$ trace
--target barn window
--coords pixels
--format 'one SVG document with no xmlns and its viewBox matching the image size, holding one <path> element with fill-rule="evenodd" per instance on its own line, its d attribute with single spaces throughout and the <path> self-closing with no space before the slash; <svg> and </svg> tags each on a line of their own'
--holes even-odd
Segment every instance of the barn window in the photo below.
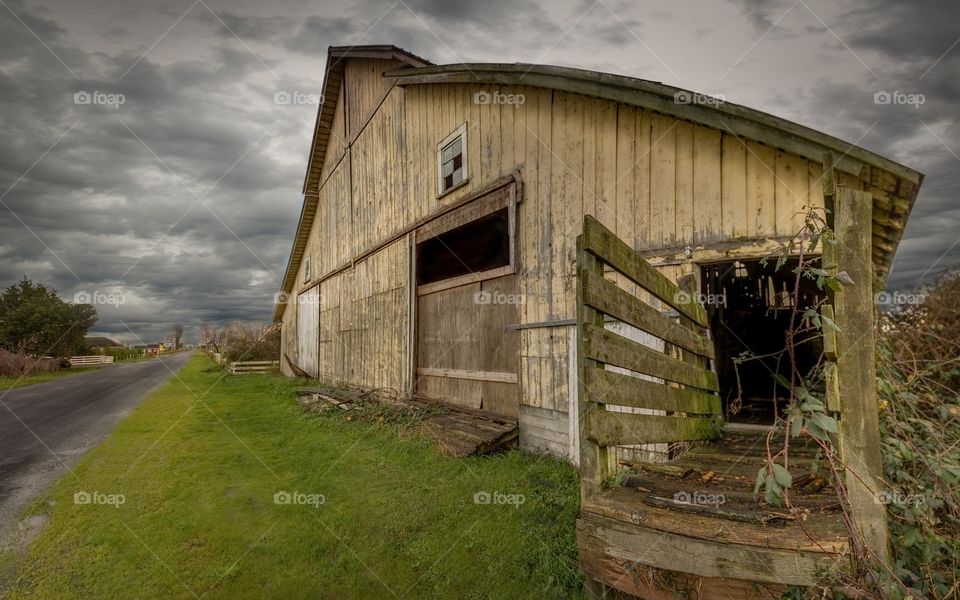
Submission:
<svg viewBox="0 0 960 600">
<path fill-rule="evenodd" d="M 422 285 L 464 276 L 477 274 L 511 266 L 510 239 L 510 221 L 508 208 L 505 207 L 482 217 L 419 243 L 417 250 L 417 284 Z"/>
<path fill-rule="evenodd" d="M 464 184 L 468 180 L 467 167 L 466 138 L 466 123 L 462 123 L 457 129 L 438 144 L 437 149 L 438 197 Z"/>
<path fill-rule="evenodd" d="M 303 267 L 303 282 L 306 283 L 310 281 L 312 276 L 311 269 L 311 264 L 310 257 L 308 256 L 304 258 Z"/>
</svg>

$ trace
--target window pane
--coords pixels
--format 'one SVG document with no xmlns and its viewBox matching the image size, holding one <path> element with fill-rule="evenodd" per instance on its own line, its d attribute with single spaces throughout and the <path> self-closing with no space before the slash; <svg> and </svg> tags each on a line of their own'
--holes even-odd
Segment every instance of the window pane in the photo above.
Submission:
<svg viewBox="0 0 960 600">
<path fill-rule="evenodd" d="M 505 208 L 435 237 L 425 240 L 417 245 L 417 276 L 418 284 L 425 284 L 509 265 L 509 219 L 507 209 Z"/>
</svg>

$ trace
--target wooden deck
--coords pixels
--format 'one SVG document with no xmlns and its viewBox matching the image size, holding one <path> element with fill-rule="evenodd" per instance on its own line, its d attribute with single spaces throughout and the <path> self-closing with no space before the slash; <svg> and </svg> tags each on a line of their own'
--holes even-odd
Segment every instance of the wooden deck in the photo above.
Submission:
<svg viewBox="0 0 960 600">
<path fill-rule="evenodd" d="M 797 479 L 790 497 L 792 509 L 771 507 L 754 500 L 753 483 L 767 453 L 763 434 L 728 434 L 719 440 L 702 444 L 668 463 L 636 463 L 618 486 L 585 498 L 577 528 L 581 565 L 587 576 L 621 591 L 643 598 L 672 598 L 675 591 L 685 598 L 756 598 L 777 597 L 785 585 L 812 585 L 818 571 L 836 566 L 847 550 L 847 536 L 833 489 L 821 478 L 806 475 L 815 453 L 811 447 L 791 447 L 791 470 Z"/>
</svg>

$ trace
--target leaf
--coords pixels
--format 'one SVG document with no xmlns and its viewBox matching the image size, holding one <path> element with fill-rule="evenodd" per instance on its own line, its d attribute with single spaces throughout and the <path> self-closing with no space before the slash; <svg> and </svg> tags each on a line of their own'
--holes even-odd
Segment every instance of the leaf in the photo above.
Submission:
<svg viewBox="0 0 960 600">
<path fill-rule="evenodd" d="M 791 429 L 791 437 L 798 437 L 802 432 L 805 420 L 801 414 L 797 414 L 792 417 L 790 421 Z"/>
<path fill-rule="evenodd" d="M 782 506 L 782 490 L 774 477 L 767 477 L 765 483 L 765 501 L 769 504 L 775 506 Z"/>
<path fill-rule="evenodd" d="M 817 426 L 825 431 L 832 433 L 838 433 L 838 427 L 835 419 L 824 413 L 817 412 L 813 414 L 810 418 Z"/>
<path fill-rule="evenodd" d="M 830 328 L 839 333 L 842 333 L 841 329 L 837 325 L 833 320 L 826 316 L 821 314 L 820 317 L 825 325 Z"/>
<path fill-rule="evenodd" d="M 848 285 L 852 286 L 855 285 L 855 282 L 845 270 L 839 272 L 835 275 L 835 279 L 844 285 Z"/>
<path fill-rule="evenodd" d="M 787 488 L 791 487 L 793 481 L 792 476 L 786 468 L 777 463 L 773 463 L 772 468 L 774 477 L 781 488 Z"/>
<path fill-rule="evenodd" d="M 783 387 L 788 390 L 790 389 L 790 383 L 782 374 L 778 373 L 773 374 L 774 379 L 777 383 Z"/>
<path fill-rule="evenodd" d="M 763 485 L 767 475 L 767 467 L 761 467 L 757 474 L 754 487 L 754 494 L 756 495 L 759 491 L 760 487 Z"/>
</svg>

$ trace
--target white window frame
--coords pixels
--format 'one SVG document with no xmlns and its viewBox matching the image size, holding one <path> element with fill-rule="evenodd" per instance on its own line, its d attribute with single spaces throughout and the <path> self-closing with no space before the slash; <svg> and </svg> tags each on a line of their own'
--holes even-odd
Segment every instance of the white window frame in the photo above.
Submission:
<svg viewBox="0 0 960 600">
<path fill-rule="evenodd" d="M 439 198 L 460 188 L 467 184 L 469 180 L 467 143 L 467 122 L 464 122 L 450 134 L 437 144 L 436 151 L 437 198 Z M 455 141 L 457 137 L 461 137 L 461 150 L 463 179 L 449 188 L 444 189 L 444 179 L 442 173 L 442 152 L 444 148 Z"/>
<path fill-rule="evenodd" d="M 311 256 L 306 256 L 303 261 L 303 283 L 307 283 L 311 280 L 312 276 L 311 267 Z"/>
</svg>

